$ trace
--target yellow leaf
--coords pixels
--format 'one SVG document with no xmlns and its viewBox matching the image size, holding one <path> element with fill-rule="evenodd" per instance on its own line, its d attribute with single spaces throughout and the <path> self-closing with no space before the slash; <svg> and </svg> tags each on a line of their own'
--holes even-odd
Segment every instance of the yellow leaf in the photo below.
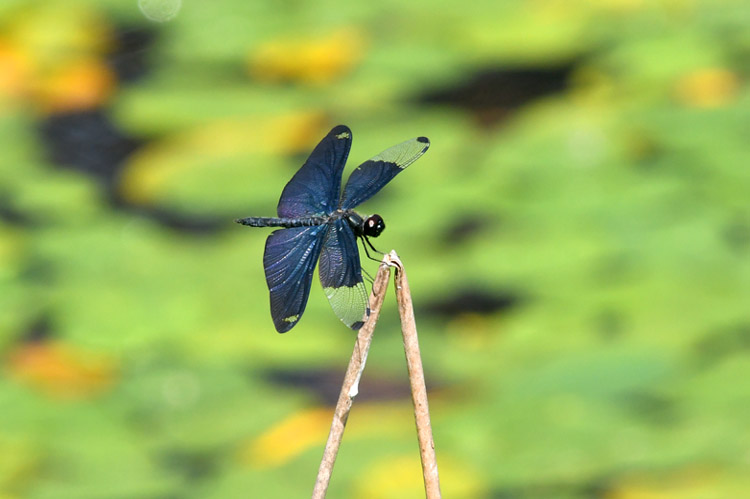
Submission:
<svg viewBox="0 0 750 499">
<path fill-rule="evenodd" d="M 308 150 L 325 134 L 327 122 L 322 112 L 313 111 L 268 117 L 254 117 L 243 120 L 230 119 L 213 122 L 201 127 L 176 134 L 161 141 L 147 145 L 132 156 L 123 172 L 119 188 L 122 197 L 132 203 L 149 204 L 165 197 L 182 176 L 194 169 L 209 168 L 220 168 L 223 160 L 245 155 L 282 156 Z"/>
<path fill-rule="evenodd" d="M 309 84 L 327 84 L 348 73 L 362 58 L 364 47 L 363 37 L 358 30 L 350 29 L 342 29 L 324 37 L 318 38 L 287 38 L 272 40 L 261 45 L 249 56 L 249 68 L 252 76 L 261 81 L 274 82 L 294 81 Z"/>
<path fill-rule="evenodd" d="M 374 463 L 370 469 L 363 471 L 360 475 L 362 480 L 355 486 L 356 492 L 353 496 L 359 499 L 407 499 L 424 496 L 424 484 L 418 450 L 415 442 L 414 454 L 386 458 Z M 446 497 L 479 499 L 487 495 L 487 486 L 477 472 L 464 463 L 450 458 L 441 459 L 438 454 L 438 467 L 440 478 L 442 495 Z"/>
<path fill-rule="evenodd" d="M 611 492 L 607 495 L 607 499 L 720 499 L 731 497 L 747 497 L 750 483 L 746 470 L 742 470 L 737 474 L 732 470 L 706 466 L 696 466 L 670 472 L 634 474 L 625 477 L 613 485 Z"/>
<path fill-rule="evenodd" d="M 274 425 L 261 435 L 247 448 L 242 451 L 240 459 L 251 466 L 257 468 L 263 468 L 279 466 L 287 462 L 313 446 L 320 445 L 327 439 L 333 412 L 331 408 L 313 408 L 304 410 L 294 414 Z"/>
<path fill-rule="evenodd" d="M 0 39 L 0 96 L 14 98 L 25 96 L 28 90 L 28 85 L 33 69 L 29 54 L 18 46 L 13 44 L 7 40 Z"/>
<path fill-rule="evenodd" d="M 281 466 L 313 447 L 319 447 L 321 454 L 328 436 L 334 409 L 331 407 L 306 409 L 291 415 L 268 429 L 239 452 L 241 461 L 255 468 L 263 468 Z M 412 407 L 410 401 L 394 403 L 375 403 L 355 404 L 354 414 L 350 416 L 344 437 L 349 439 L 375 436 L 379 438 L 401 432 L 414 432 Z"/>
<path fill-rule="evenodd" d="M 739 90 L 739 79 L 735 73 L 723 68 L 705 68 L 689 74 L 680 80 L 676 87 L 676 95 L 679 100 L 690 107 L 705 108 L 715 108 L 724 106 L 733 101 Z"/>
</svg>

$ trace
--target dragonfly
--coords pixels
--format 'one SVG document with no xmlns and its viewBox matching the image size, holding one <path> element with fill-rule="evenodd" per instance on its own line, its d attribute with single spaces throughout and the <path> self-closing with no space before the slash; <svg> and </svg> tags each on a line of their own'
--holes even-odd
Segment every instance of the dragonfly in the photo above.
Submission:
<svg viewBox="0 0 750 499">
<path fill-rule="evenodd" d="M 318 144 L 305 162 L 283 189 L 277 208 L 278 217 L 248 217 L 235 220 L 239 224 L 254 227 L 280 227 L 269 235 L 266 241 L 263 260 L 265 275 L 270 294 L 271 317 L 277 331 L 282 334 L 294 327 L 303 315 L 309 296 L 315 267 L 318 262 L 319 276 L 323 290 L 334 312 L 345 325 L 354 330 L 359 330 L 370 315 L 368 295 L 363 279 L 357 240 L 375 250 L 368 238 L 378 237 L 385 228 L 384 220 L 378 214 L 363 216 L 353 209 L 372 197 L 397 175 L 426 152 L 430 144 L 426 137 L 416 137 L 389 148 L 361 164 L 352 172 L 342 192 L 341 187 L 343 170 L 351 148 L 352 132 L 347 126 L 340 125 L 333 128 Z"/>
</svg>

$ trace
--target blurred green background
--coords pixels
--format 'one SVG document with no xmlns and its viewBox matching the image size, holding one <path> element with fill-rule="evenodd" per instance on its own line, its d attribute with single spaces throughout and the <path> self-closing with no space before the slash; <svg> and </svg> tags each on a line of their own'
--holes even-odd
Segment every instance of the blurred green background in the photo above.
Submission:
<svg viewBox="0 0 750 499">
<path fill-rule="evenodd" d="M 305 317 L 291 333 L 278 335 L 271 322 L 261 256 L 268 231 L 237 226 L 234 217 L 273 215 L 281 190 L 314 146 L 336 123 L 350 126 L 355 136 L 348 169 L 408 137 L 425 135 L 433 142 L 429 152 L 360 210 L 383 215 L 388 228 L 376 242 L 381 251 L 397 250 L 408 270 L 422 346 L 444 497 L 457 498 L 530 498 L 687 499 L 750 497 L 750 4 L 743 0 L 581 0 L 360 2 L 131 0 L 2 0 L 0 12 L 0 498 L 306 497 L 311 491 L 354 335 L 335 318 L 315 278 Z M 394 295 L 389 292 L 332 480 L 329 497 L 376 498 L 419 497 L 423 495 L 417 445 Z M 362 263 L 374 275 L 376 263 Z"/>
</svg>

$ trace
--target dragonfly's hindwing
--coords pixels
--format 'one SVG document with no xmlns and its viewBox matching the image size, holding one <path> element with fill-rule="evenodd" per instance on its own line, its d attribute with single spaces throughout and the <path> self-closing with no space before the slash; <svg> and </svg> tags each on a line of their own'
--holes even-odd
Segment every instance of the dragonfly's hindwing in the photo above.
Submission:
<svg viewBox="0 0 750 499">
<path fill-rule="evenodd" d="M 288 331 L 299 321 L 305 309 L 309 294 L 314 270 L 329 224 L 316 226 L 288 228 L 274 231 L 267 239 L 264 255 L 264 269 L 270 293 L 271 315 L 277 331 L 281 333 Z"/>
<path fill-rule="evenodd" d="M 368 294 L 362 278 L 358 249 L 355 235 L 351 228 L 345 220 L 338 218 L 332 225 L 325 238 L 320 258 L 319 270 L 320 280 L 327 298 L 336 315 L 349 327 L 356 330 L 360 328 L 369 315 L 369 307 Z"/>
</svg>

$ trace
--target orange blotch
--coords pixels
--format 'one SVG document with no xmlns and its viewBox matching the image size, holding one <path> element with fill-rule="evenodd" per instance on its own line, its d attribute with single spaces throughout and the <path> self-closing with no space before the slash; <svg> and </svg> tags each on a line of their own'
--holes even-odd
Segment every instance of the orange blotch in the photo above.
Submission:
<svg viewBox="0 0 750 499">
<path fill-rule="evenodd" d="M 115 77 L 108 67 L 100 60 L 91 58 L 76 61 L 55 69 L 48 75 L 38 81 L 35 90 L 36 99 L 41 110 L 48 113 L 90 109 L 101 105 L 107 101 L 114 91 L 115 85 Z"/>
<path fill-rule="evenodd" d="M 0 45 L 0 98 L 15 99 L 22 103 L 30 103 L 43 112 L 55 112 L 90 108 L 102 104 L 113 92 L 115 78 L 104 62 L 104 56 L 112 50 L 112 34 L 108 24 L 93 10 L 81 5 L 42 3 L 38 5 L 10 9 L 6 17 Z"/>
<path fill-rule="evenodd" d="M 8 362 L 8 369 L 14 377 L 48 394 L 65 398 L 82 398 L 101 393 L 112 384 L 116 372 L 110 360 L 84 353 L 62 344 L 51 342 L 30 342 L 22 345 L 11 352 Z"/>
</svg>

